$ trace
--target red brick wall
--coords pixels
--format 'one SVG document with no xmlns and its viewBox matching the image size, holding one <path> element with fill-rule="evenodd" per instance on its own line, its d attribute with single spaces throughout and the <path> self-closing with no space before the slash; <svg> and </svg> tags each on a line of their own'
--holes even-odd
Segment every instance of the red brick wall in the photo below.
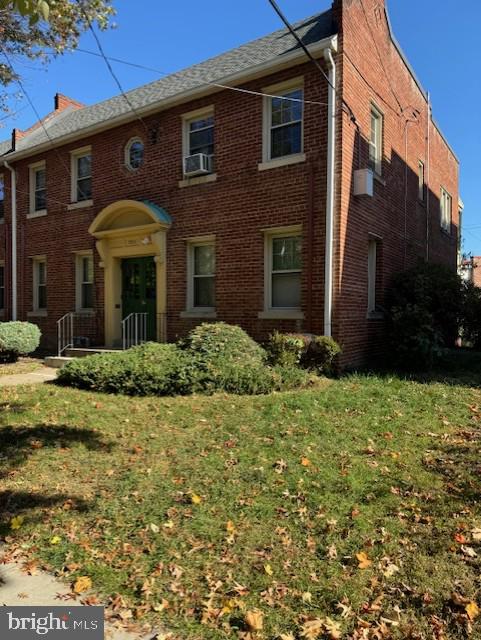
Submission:
<svg viewBox="0 0 481 640">
<path fill-rule="evenodd" d="M 272 329 L 323 332 L 324 242 L 326 188 L 327 107 L 307 104 L 305 108 L 305 163 L 263 171 L 257 170 L 262 158 L 262 98 L 223 90 L 213 96 L 179 106 L 145 119 L 149 136 L 139 122 L 127 124 L 18 163 L 19 317 L 26 320 L 32 305 L 32 255 L 47 255 L 48 270 L 48 318 L 35 319 L 44 333 L 46 346 L 54 348 L 57 319 L 75 308 L 75 251 L 94 249 L 97 308 L 103 309 L 103 274 L 88 226 L 105 206 L 122 199 L 147 199 L 166 209 L 174 220 L 167 241 L 167 295 L 169 340 L 186 332 L 198 321 L 180 318 L 186 299 L 186 237 L 215 234 L 217 259 L 216 286 L 217 319 L 242 325 L 256 338 L 263 339 Z M 394 274 L 426 256 L 426 230 L 428 222 L 430 260 L 450 262 L 455 269 L 458 219 L 458 165 L 435 127 L 431 124 L 430 208 L 418 202 L 417 166 L 420 159 L 428 166 L 426 149 L 427 103 L 389 38 L 381 3 L 370 0 L 336 0 L 335 7 L 340 27 L 340 51 L 336 57 L 341 92 L 359 126 L 354 125 L 338 100 L 336 187 L 334 335 L 344 347 L 343 363 L 352 366 L 365 362 L 372 346 L 381 349 L 383 321 L 367 319 L 367 252 L 370 233 L 382 241 L 379 281 L 379 300 Z M 303 306 L 305 321 L 271 321 L 258 319 L 264 296 L 264 228 L 302 223 L 304 231 Z M 215 110 L 215 149 L 218 181 L 180 189 L 182 148 L 182 114 L 213 103 Z M 353 169 L 367 166 L 371 100 L 384 114 L 384 151 L 382 180 L 376 182 L 374 198 L 352 196 Z M 89 209 L 66 210 L 70 199 L 70 150 L 92 144 L 94 205 Z M 247 88 L 259 91 L 264 87 L 303 74 L 306 100 L 327 103 L 327 84 L 313 65 L 309 62 L 290 70 L 246 84 Z M 48 182 L 48 216 L 28 220 L 28 164 L 46 159 Z M 124 167 L 124 146 L 136 134 L 147 143 L 143 168 L 133 173 Z M 442 184 L 453 196 L 453 224 L 450 236 L 441 231 L 439 221 L 439 193 Z M 419 111 L 417 122 L 408 125 L 408 151 L 406 156 L 405 121 L 413 108 Z M 312 214 L 312 265 L 309 264 L 307 232 Z M 7 222 L 0 230 L 0 253 L 9 221 L 7 192 Z M 313 289 L 307 291 L 311 275 Z M 309 294 L 312 313 L 309 319 Z M 363 6 L 370 23 L 368 28 Z"/>
<path fill-rule="evenodd" d="M 382 321 L 367 318 L 367 253 L 370 233 L 382 241 L 382 268 L 380 299 L 395 273 L 411 266 L 426 257 L 428 228 L 429 260 L 437 262 L 447 262 L 455 269 L 458 228 L 458 164 L 434 125 L 430 124 L 431 154 L 429 185 L 429 209 L 418 201 L 418 160 L 423 161 L 428 172 L 427 147 L 427 103 L 391 40 L 384 12 L 384 3 L 377 0 L 339 0 L 335 4 L 339 22 L 342 26 L 339 61 L 343 97 L 355 116 L 359 130 L 344 111 L 340 117 L 342 123 L 338 136 L 338 146 L 343 149 L 338 159 L 337 203 L 339 211 L 337 233 L 335 313 L 335 332 L 343 344 L 346 364 L 355 365 L 364 362 L 369 353 L 369 336 L 374 350 L 382 346 Z M 384 114 L 382 180 L 375 181 L 374 197 L 354 197 L 352 189 L 353 169 L 368 167 L 371 102 Z M 450 235 L 440 229 L 439 196 L 442 185 L 453 197 L 453 222 Z M 416 121 L 406 125 L 406 119 L 413 119 L 413 108 L 418 111 Z"/>
</svg>

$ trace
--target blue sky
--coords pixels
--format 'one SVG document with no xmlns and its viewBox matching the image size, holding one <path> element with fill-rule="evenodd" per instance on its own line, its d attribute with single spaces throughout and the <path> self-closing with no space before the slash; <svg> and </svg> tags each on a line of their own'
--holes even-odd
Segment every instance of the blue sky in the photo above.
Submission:
<svg viewBox="0 0 481 640">
<path fill-rule="evenodd" d="M 481 100 L 481 84 L 479 80 L 481 4 L 478 0 L 467 0 L 461 4 L 458 0 L 388 0 L 388 6 L 395 33 L 424 87 L 431 92 L 435 117 L 461 161 L 461 194 L 465 204 L 464 232 L 464 249 L 481 256 L 481 207 L 477 189 L 480 180 L 478 163 L 481 149 L 481 120 L 479 116 Z M 243 0 L 239 2 L 216 0 L 201 3 L 188 0 L 174 2 L 163 0 L 113 0 L 117 9 L 116 28 L 99 35 L 107 54 L 168 72 L 174 71 L 222 52 L 250 40 L 280 28 L 279 20 L 266 0 Z M 26 88 L 40 113 L 44 114 L 52 109 L 54 94 L 59 91 L 88 104 L 116 95 L 118 89 L 101 59 L 77 52 L 54 61 L 49 67 L 16 61 L 17 70 L 24 75 Z M 330 0 L 279 0 L 281 7 L 292 22 L 330 7 Z M 114 63 L 115 70 L 124 88 L 128 89 L 158 79 L 159 75 Z M 21 109 L 17 116 L 3 120 L 4 130 L 0 135 L 2 139 L 7 138 L 12 127 L 27 128 L 36 119 L 24 98 L 15 102 L 14 109 Z M 90 33 L 82 37 L 81 48 L 98 51 Z"/>
</svg>

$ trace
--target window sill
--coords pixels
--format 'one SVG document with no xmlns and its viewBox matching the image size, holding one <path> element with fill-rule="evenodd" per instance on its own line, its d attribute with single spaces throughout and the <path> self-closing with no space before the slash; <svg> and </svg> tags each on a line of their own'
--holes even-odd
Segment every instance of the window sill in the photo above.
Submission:
<svg viewBox="0 0 481 640">
<path fill-rule="evenodd" d="M 376 171 L 374 171 L 373 174 L 374 180 L 383 186 L 386 186 L 386 180 L 382 178 L 381 174 Z"/>
<path fill-rule="evenodd" d="M 381 311 L 369 311 L 366 316 L 368 320 L 383 320 L 385 316 L 383 312 Z"/>
<path fill-rule="evenodd" d="M 5 218 L 3 217 L 1 218 L 0 219 L 0 225 L 3 224 L 5 224 Z"/>
<path fill-rule="evenodd" d="M 217 179 L 217 173 L 213 173 L 211 174 L 203 175 L 190 178 L 186 178 L 182 180 L 178 183 L 179 188 L 184 188 L 186 187 L 198 185 L 215 182 Z"/>
<path fill-rule="evenodd" d="M 47 310 L 35 310 L 33 311 L 27 312 L 27 317 L 31 318 L 38 317 L 46 317 L 49 315 L 48 314 Z"/>
<path fill-rule="evenodd" d="M 280 167 L 301 163 L 306 161 L 306 153 L 301 153 L 299 154 L 295 154 L 263 162 L 258 165 L 258 170 L 263 171 Z"/>
<path fill-rule="evenodd" d="M 80 315 L 84 317 L 90 317 L 95 315 L 95 310 L 90 308 L 88 309 L 81 308 L 77 308 L 75 312 L 78 315 Z"/>
<path fill-rule="evenodd" d="M 193 310 L 189 311 L 184 311 L 180 313 L 180 318 L 196 318 L 215 319 L 217 318 L 217 314 L 215 310 L 210 311 Z"/>
<path fill-rule="evenodd" d="M 91 198 L 90 200 L 86 200 L 72 203 L 67 206 L 67 210 L 73 210 L 85 208 L 93 206 L 93 201 Z"/>
<path fill-rule="evenodd" d="M 40 217 L 43 217 L 47 215 L 47 209 L 43 209 L 41 210 L 33 211 L 27 214 L 26 218 L 28 219 L 32 219 Z"/>
<path fill-rule="evenodd" d="M 301 310 L 293 309 L 273 309 L 258 313 L 258 319 L 291 320 L 300 320 L 304 319 L 304 315 Z"/>
</svg>

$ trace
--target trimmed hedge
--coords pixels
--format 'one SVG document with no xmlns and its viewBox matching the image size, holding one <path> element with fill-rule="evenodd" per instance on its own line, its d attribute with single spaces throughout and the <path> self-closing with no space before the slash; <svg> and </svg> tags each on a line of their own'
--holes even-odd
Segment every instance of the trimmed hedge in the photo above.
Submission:
<svg viewBox="0 0 481 640">
<path fill-rule="evenodd" d="M 40 343 L 41 333 L 37 325 L 26 322 L 15 321 L 11 322 L 0 323 L 0 361 L 5 362 L 13 362 L 17 360 L 19 356 L 27 355 L 33 352 L 38 348 Z"/>
<path fill-rule="evenodd" d="M 312 376 L 296 367 L 273 367 L 266 365 L 266 352 L 238 327 L 220 323 L 202 325 L 193 330 L 179 345 L 170 345 L 150 343 L 119 353 L 98 354 L 69 362 L 58 374 L 58 382 L 65 385 L 103 392 L 140 396 L 155 395 L 159 396 L 222 392 L 243 395 L 260 395 L 282 390 L 305 387 L 312 383 Z"/>
<path fill-rule="evenodd" d="M 341 353 L 341 349 L 337 342 L 330 337 L 304 334 L 287 333 L 283 334 L 276 331 L 270 336 L 266 346 L 270 363 L 277 366 L 286 367 L 296 367 L 300 366 L 321 373 L 329 374 L 333 372 L 335 358 Z"/>
</svg>

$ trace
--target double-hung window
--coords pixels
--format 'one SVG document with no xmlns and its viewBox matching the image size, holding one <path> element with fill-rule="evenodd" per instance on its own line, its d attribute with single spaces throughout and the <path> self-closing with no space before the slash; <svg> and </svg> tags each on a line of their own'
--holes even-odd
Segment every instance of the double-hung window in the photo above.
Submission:
<svg viewBox="0 0 481 640">
<path fill-rule="evenodd" d="M 449 234 L 451 232 L 452 210 L 452 198 L 450 194 L 443 188 L 441 188 L 440 203 L 440 219 L 441 229 Z"/>
<path fill-rule="evenodd" d="M 381 175 L 382 171 L 383 143 L 383 114 L 373 105 L 371 106 L 370 123 L 369 159 L 370 166 L 376 174 Z"/>
<path fill-rule="evenodd" d="M 198 167 L 199 173 L 212 173 L 215 169 L 215 121 L 213 107 L 183 115 L 183 143 L 184 173 L 189 173 Z M 187 160 L 193 156 L 198 156 L 200 153 L 207 158 Z M 194 161 L 200 164 L 191 164 Z M 198 160 L 202 160 L 201 164 Z"/>
<path fill-rule="evenodd" d="M 39 215 L 45 213 L 47 208 L 47 195 L 46 172 L 46 165 L 44 161 L 30 166 L 29 168 L 30 188 L 30 205 L 29 210 L 31 216 Z"/>
<path fill-rule="evenodd" d="M 216 268 L 215 243 L 213 239 L 208 239 L 189 242 L 188 247 L 188 299 L 187 301 L 188 311 L 202 311 L 211 312 L 215 311 L 215 274 Z"/>
<path fill-rule="evenodd" d="M 42 257 L 38 257 L 33 259 L 33 309 L 35 312 L 40 311 L 46 311 L 47 307 L 47 265 L 46 258 Z"/>
<path fill-rule="evenodd" d="M 425 166 L 423 162 L 419 159 L 418 166 L 418 198 L 420 202 L 425 202 L 425 186 L 426 188 L 425 181 Z"/>
<path fill-rule="evenodd" d="M 87 253 L 79 253 L 76 257 L 76 284 L 77 311 L 81 311 L 92 310 L 94 307 L 94 265 L 93 256 L 91 252 Z"/>
<path fill-rule="evenodd" d="M 5 213 L 4 209 L 5 197 L 5 189 L 4 178 L 3 174 L 0 174 L 0 221 L 3 221 Z"/>
<path fill-rule="evenodd" d="M 301 307 L 302 252 L 302 237 L 299 229 L 267 233 L 265 240 L 265 311 L 269 312 L 282 310 L 293 311 L 299 311 Z"/>
<path fill-rule="evenodd" d="M 92 159 L 90 146 L 86 148 L 77 150 L 71 153 L 72 177 L 71 198 L 73 203 L 88 201 L 92 199 Z"/>
<path fill-rule="evenodd" d="M 0 313 L 3 313 L 5 309 L 5 267 L 4 262 L 0 263 Z"/>
<path fill-rule="evenodd" d="M 265 98 L 264 131 L 264 158 L 265 162 L 303 153 L 303 110 L 304 90 L 302 85 L 299 81 L 293 84 L 273 86 L 264 91 L 274 96 Z"/>
</svg>

